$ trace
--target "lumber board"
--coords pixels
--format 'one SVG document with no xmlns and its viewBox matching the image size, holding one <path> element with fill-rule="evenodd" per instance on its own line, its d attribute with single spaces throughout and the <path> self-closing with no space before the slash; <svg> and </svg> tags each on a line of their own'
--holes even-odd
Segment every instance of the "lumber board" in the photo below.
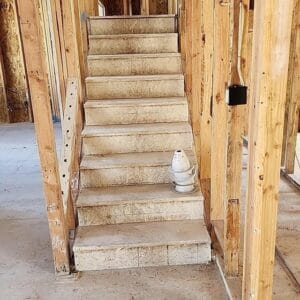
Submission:
<svg viewBox="0 0 300 300">
<path fill-rule="evenodd" d="M 211 220 L 224 220 L 226 189 L 226 164 L 227 142 L 227 115 L 226 92 L 229 80 L 230 44 L 230 13 L 231 9 L 230 5 L 215 0 L 214 19 L 215 28 L 214 31 L 214 57 L 213 80 L 212 114 L 211 163 Z"/>
<path fill-rule="evenodd" d="M 1 45 L 0 46 L 0 123 L 8 123 L 9 121 L 9 116 L 7 102 L 6 88 L 5 79 L 5 72 L 3 63 L 3 59 Z"/>
<path fill-rule="evenodd" d="M 201 69 L 202 55 L 201 30 L 202 19 L 201 21 L 201 1 L 197 0 L 191 0 L 191 9 L 192 13 L 190 17 L 192 18 L 190 23 L 191 28 L 186 29 L 191 30 L 192 34 L 191 39 L 192 43 L 188 44 L 192 51 L 191 56 L 188 57 L 189 61 L 188 62 L 191 67 L 191 106 L 191 117 L 194 139 L 196 154 L 197 162 L 201 169 L 200 161 L 201 151 L 200 138 L 201 140 L 200 131 L 200 118 L 202 102 L 201 87 L 202 67 Z"/>
<path fill-rule="evenodd" d="M 150 13 L 149 0 L 141 0 L 141 15 L 149 15 Z"/>
<path fill-rule="evenodd" d="M 41 163 L 45 196 L 47 204 L 47 212 L 54 260 L 55 270 L 57 274 L 68 274 L 70 271 L 68 245 L 67 226 L 66 228 L 61 192 L 61 187 L 59 175 L 59 165 L 57 157 L 54 131 L 52 121 L 47 64 L 47 57 L 45 47 L 44 25 L 42 15 L 40 0 L 18 0 L 18 10 L 20 18 L 20 25 L 23 41 L 24 53 L 33 109 L 37 139 Z"/>
<path fill-rule="evenodd" d="M 297 138 L 300 113 L 300 1 L 296 0 L 295 3 L 292 32 L 291 44 L 290 57 L 289 72 L 287 94 L 287 100 L 288 106 L 286 105 L 287 112 L 286 145 L 285 169 L 288 174 L 293 174 L 295 169 L 296 149 Z"/>
<path fill-rule="evenodd" d="M 18 20 L 16 5 L 16 0 L 0 0 L 0 40 L 3 57 L 3 65 L 5 70 L 6 86 L 6 94 L 9 116 L 9 120 L 11 123 L 32 121 L 31 106 L 28 90 L 22 47 L 20 36 L 20 30 Z"/>
<path fill-rule="evenodd" d="M 62 196 L 64 207 L 64 213 L 67 217 L 68 225 L 68 229 L 75 229 L 76 226 L 74 209 L 76 200 L 79 180 L 79 175 L 78 170 L 74 169 L 75 159 L 79 160 L 76 148 L 76 140 L 78 139 L 77 126 L 79 106 L 78 81 L 77 77 L 68 79 L 66 99 L 66 106 L 63 121 L 63 131 L 62 154 L 60 165 L 60 172 Z"/>
<path fill-rule="evenodd" d="M 281 1 L 275 0 L 273 1 L 259 1 L 255 3 L 254 16 L 254 30 L 251 91 L 250 106 L 249 137 L 249 158 L 247 204 L 245 228 L 245 242 L 243 272 L 243 299 L 272 299 L 273 279 L 273 271 L 275 256 L 275 248 L 278 202 L 278 191 L 280 176 L 281 153 L 283 137 L 283 129 L 285 98 L 287 85 L 289 54 L 293 7 L 294 0 Z"/>
</svg>

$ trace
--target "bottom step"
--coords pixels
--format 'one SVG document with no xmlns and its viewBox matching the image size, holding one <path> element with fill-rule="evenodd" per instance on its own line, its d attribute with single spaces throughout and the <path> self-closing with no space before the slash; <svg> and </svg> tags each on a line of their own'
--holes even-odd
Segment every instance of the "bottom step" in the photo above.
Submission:
<svg viewBox="0 0 300 300">
<path fill-rule="evenodd" d="M 211 254 L 210 239 L 203 220 L 186 220 L 182 221 L 172 221 L 141 223 L 110 225 L 79 227 L 75 241 L 74 248 L 75 263 L 77 271 L 85 271 L 127 268 L 154 266 L 197 264 L 209 263 L 211 259 Z"/>
</svg>

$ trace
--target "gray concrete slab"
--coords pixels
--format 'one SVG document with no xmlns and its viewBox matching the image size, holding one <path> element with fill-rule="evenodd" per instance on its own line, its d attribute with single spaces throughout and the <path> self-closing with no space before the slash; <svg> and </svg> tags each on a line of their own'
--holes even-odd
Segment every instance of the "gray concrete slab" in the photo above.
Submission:
<svg viewBox="0 0 300 300">
<path fill-rule="evenodd" d="M 66 300 L 87 299 L 181 299 L 227 299 L 221 278 L 215 265 L 143 268 L 113 271 L 92 272 L 76 274 L 65 278 L 55 278 L 50 243 L 47 219 L 45 208 L 37 146 L 35 138 L 33 124 L 25 124 L 5 125 L 0 125 L 0 284 L 0 299 L 10 300 L 37 299 L 62 299 Z M 58 149 L 61 140 L 59 124 L 55 126 L 58 139 Z"/>
</svg>

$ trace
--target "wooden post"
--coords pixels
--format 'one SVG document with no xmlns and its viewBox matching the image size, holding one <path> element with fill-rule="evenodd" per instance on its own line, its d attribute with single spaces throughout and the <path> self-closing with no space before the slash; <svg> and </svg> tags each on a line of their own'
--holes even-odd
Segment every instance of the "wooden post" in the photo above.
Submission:
<svg viewBox="0 0 300 300">
<path fill-rule="evenodd" d="M 208 225 L 210 222 L 210 206 L 211 170 L 211 132 L 212 128 L 211 125 L 212 121 L 211 114 L 212 89 L 213 75 L 213 52 L 214 47 L 213 43 L 214 27 L 214 2 L 210 0 L 201 0 L 201 34 L 201 51 L 202 55 L 201 60 L 201 80 L 200 84 L 201 88 L 200 124 L 200 136 L 201 134 L 200 143 L 200 181 L 201 187 L 205 200 L 204 207 L 205 205 L 205 216 Z"/>
<path fill-rule="evenodd" d="M 140 0 L 141 2 L 141 15 L 149 15 L 149 0 Z"/>
<path fill-rule="evenodd" d="M 200 145 L 200 121 L 201 99 L 201 85 L 202 69 L 201 71 L 202 58 L 201 27 L 202 22 L 201 17 L 201 1 L 197 0 L 191 0 L 191 8 L 190 6 L 191 13 L 190 17 L 192 18 L 191 22 L 189 23 L 191 28 L 187 28 L 192 32 L 191 43 L 187 46 L 192 49 L 189 59 L 189 67 L 191 67 L 191 85 L 190 89 L 191 97 L 191 106 L 190 104 L 192 125 L 194 137 L 196 154 L 198 164 L 201 170 L 200 161 L 200 154 L 201 150 Z"/>
<path fill-rule="evenodd" d="M 230 12 L 231 8 L 228 1 L 223 1 L 215 0 L 214 21 L 215 28 L 214 41 L 214 58 L 213 81 L 212 117 L 211 171 L 211 220 L 224 220 L 226 188 L 226 164 L 227 142 L 227 130 L 226 126 L 227 122 L 227 106 L 225 101 L 229 78 L 229 65 L 230 43 Z"/>
<path fill-rule="evenodd" d="M 273 270 L 274 264 L 278 201 L 278 193 L 280 178 L 280 170 L 285 100 L 287 84 L 290 39 L 294 0 L 275 0 L 271 1 L 256 1 L 254 16 L 254 37 L 251 88 L 249 134 L 249 161 L 247 207 L 245 226 L 244 264 L 243 269 L 243 299 L 272 299 L 273 279 Z"/>
<path fill-rule="evenodd" d="M 240 211 L 241 189 L 242 163 L 243 139 L 243 134 L 244 130 L 243 125 L 243 117 L 244 107 L 239 105 L 228 107 L 227 126 L 228 133 L 227 152 L 226 190 L 225 216 L 224 223 L 224 255 L 225 273 L 230 276 L 237 276 L 239 271 L 240 228 Z M 241 0 L 234 0 L 233 7 L 233 37 L 232 48 L 231 71 L 231 78 L 230 85 L 242 85 L 242 81 L 240 77 L 240 40 L 242 39 L 240 27 L 241 5 Z"/>
<path fill-rule="evenodd" d="M 0 47 L 0 123 L 8 123 L 9 121 L 9 116 L 7 104 L 6 86 L 5 81 L 5 76 L 3 63 L 2 50 L 1 45 Z"/>
<path fill-rule="evenodd" d="M 185 30 L 186 28 L 185 35 L 185 89 L 189 104 L 189 106 L 190 114 L 193 120 L 192 106 L 193 108 L 192 99 L 192 54 L 193 56 L 192 49 L 192 45 L 193 41 L 192 40 L 193 36 L 192 29 L 192 20 L 193 16 L 192 13 L 192 9 L 193 5 L 192 0 L 189 0 L 185 1 Z"/>
<path fill-rule="evenodd" d="M 129 0 L 123 0 L 123 14 L 125 15 L 129 15 Z"/>
<path fill-rule="evenodd" d="M 59 169 L 56 151 L 55 138 L 52 121 L 48 78 L 47 59 L 45 48 L 45 40 L 43 19 L 41 13 L 41 5 L 40 0 L 18 0 L 18 8 L 20 19 L 20 24 L 23 41 L 24 52 L 27 72 L 33 108 L 37 138 L 43 175 L 44 187 L 45 195 L 47 203 L 47 209 L 54 261 L 55 269 L 57 274 L 67 274 L 70 272 L 69 261 L 68 244 L 67 229 L 64 217 L 59 176 Z"/>
<path fill-rule="evenodd" d="M 296 153 L 296 146 L 298 130 L 300 110 L 300 0 L 296 0 L 295 5 L 293 21 L 293 30 L 291 42 L 291 48 L 289 70 L 289 75 L 287 96 L 287 100 L 289 104 L 286 108 L 287 110 L 287 120 L 286 143 L 286 154 L 285 169 L 288 174 L 293 174 L 294 170 Z"/>
</svg>

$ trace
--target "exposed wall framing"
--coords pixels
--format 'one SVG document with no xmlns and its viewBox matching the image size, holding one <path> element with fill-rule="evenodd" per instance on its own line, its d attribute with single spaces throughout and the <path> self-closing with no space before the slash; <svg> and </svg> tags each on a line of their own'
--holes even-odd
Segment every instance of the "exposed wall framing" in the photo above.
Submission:
<svg viewBox="0 0 300 300">
<path fill-rule="evenodd" d="M 31 107 L 28 90 L 23 55 L 22 46 L 20 38 L 20 32 L 15 0 L 0 0 L 0 42 L 2 50 L 3 60 L 3 70 L 5 75 L 6 83 L 7 107 L 7 112 L 9 116 L 8 120 L 13 123 L 16 122 L 32 121 Z"/>
</svg>

